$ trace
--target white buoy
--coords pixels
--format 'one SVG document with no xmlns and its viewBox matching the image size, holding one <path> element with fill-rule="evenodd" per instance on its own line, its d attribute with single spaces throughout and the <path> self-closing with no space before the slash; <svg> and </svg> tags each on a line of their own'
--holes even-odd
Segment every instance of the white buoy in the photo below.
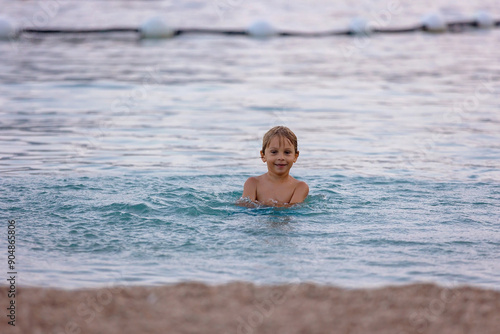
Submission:
<svg viewBox="0 0 500 334">
<path fill-rule="evenodd" d="M 435 13 L 431 13 L 426 15 L 422 17 L 421 22 L 425 29 L 426 30 L 432 32 L 443 32 L 447 30 L 447 25 L 444 19 L 441 14 L 440 14 L 436 12 Z"/>
<path fill-rule="evenodd" d="M 356 17 L 352 19 L 351 20 L 349 24 L 349 30 L 351 33 L 358 34 L 370 34 L 373 30 L 373 28 L 366 19 L 360 17 Z"/>
<path fill-rule="evenodd" d="M 174 29 L 167 25 L 167 23 L 160 17 L 153 17 L 142 24 L 140 28 L 141 37 L 154 39 L 167 38 L 173 37 L 174 33 Z"/>
<path fill-rule="evenodd" d="M 277 34 L 277 31 L 271 24 L 264 20 L 258 20 L 256 21 L 255 21 L 248 27 L 247 32 L 250 35 L 254 37 L 264 38 L 265 37 L 269 37 Z"/>
<path fill-rule="evenodd" d="M 7 18 L 3 16 L 0 16 L 0 40 L 5 40 L 17 38 L 19 34 L 19 32 L 14 23 Z"/>
<path fill-rule="evenodd" d="M 487 29 L 488 28 L 493 28 L 495 24 L 495 20 L 494 19 L 488 12 L 483 11 L 479 11 L 475 13 L 474 18 L 475 22 L 477 23 L 478 27 Z"/>
</svg>

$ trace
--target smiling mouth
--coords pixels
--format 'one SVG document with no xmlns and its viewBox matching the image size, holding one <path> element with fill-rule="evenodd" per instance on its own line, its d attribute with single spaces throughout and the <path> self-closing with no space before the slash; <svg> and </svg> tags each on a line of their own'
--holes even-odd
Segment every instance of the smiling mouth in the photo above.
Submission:
<svg viewBox="0 0 500 334">
<path fill-rule="evenodd" d="M 288 164 L 275 164 L 276 166 L 280 167 L 284 167 Z"/>
</svg>

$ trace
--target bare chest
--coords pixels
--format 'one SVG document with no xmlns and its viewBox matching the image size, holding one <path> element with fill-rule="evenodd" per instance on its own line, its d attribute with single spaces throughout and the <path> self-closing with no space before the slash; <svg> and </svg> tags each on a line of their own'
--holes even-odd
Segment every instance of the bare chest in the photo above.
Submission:
<svg viewBox="0 0 500 334">
<path fill-rule="evenodd" d="M 268 184 L 262 185 L 257 188 L 257 201 L 264 203 L 270 203 L 276 201 L 282 203 L 289 203 L 291 200 L 296 187 L 295 184 L 285 183 L 287 184 Z"/>
</svg>

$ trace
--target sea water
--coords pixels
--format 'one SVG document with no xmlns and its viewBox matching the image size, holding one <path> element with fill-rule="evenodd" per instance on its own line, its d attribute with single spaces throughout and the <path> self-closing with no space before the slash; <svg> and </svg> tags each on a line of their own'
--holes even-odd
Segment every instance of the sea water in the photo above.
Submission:
<svg viewBox="0 0 500 334">
<path fill-rule="evenodd" d="M 159 284 L 193 280 L 214 283 L 242 280 L 258 283 L 312 282 L 358 287 L 428 281 L 444 284 L 468 284 L 500 288 L 500 119 L 499 112 L 499 29 L 440 34 L 419 33 L 355 37 L 250 39 L 245 37 L 190 35 L 169 40 L 141 41 L 132 34 L 97 36 L 24 36 L 18 41 L 0 43 L 0 200 L 2 221 L 16 219 L 18 282 L 26 286 L 84 287 L 114 284 Z M 387 3 L 359 1 L 357 6 L 328 1 L 298 2 L 228 2 L 226 7 L 219 3 L 159 1 L 60 3 L 51 17 L 39 2 L 2 3 L 2 9 L 24 24 L 43 25 L 35 19 L 46 12 L 46 27 L 74 27 L 137 26 L 155 12 L 161 12 L 179 27 L 244 27 L 252 18 L 264 16 L 278 27 L 309 31 L 342 28 L 352 16 L 384 12 Z M 287 125 L 298 135 L 300 155 L 290 174 L 310 185 L 310 194 L 304 203 L 291 208 L 243 208 L 235 205 L 247 177 L 267 171 L 258 157 L 263 134 L 274 125 Z M 478 9 L 497 10 L 491 2 L 436 2 L 432 2 L 448 17 L 456 18 Z M 429 11 L 426 3 L 401 2 L 401 12 L 392 14 L 388 26 L 405 26 Z M 6 227 L 0 248 L 7 249 Z"/>
</svg>

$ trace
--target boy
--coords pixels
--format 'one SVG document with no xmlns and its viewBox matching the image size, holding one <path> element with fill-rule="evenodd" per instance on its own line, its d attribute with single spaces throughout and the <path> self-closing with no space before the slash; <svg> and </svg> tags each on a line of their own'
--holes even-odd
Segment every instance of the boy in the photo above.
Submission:
<svg viewBox="0 0 500 334">
<path fill-rule="evenodd" d="M 269 130 L 264 136 L 262 150 L 260 153 L 262 161 L 267 164 L 268 172 L 262 175 L 255 177 L 250 177 L 245 183 L 242 197 L 238 202 L 239 205 L 250 205 L 286 206 L 290 206 L 294 204 L 303 202 L 309 192 L 309 187 L 305 182 L 297 180 L 289 175 L 289 171 L 298 158 L 299 154 L 297 147 L 297 138 L 291 130 L 283 126 L 276 126 Z"/>
</svg>

